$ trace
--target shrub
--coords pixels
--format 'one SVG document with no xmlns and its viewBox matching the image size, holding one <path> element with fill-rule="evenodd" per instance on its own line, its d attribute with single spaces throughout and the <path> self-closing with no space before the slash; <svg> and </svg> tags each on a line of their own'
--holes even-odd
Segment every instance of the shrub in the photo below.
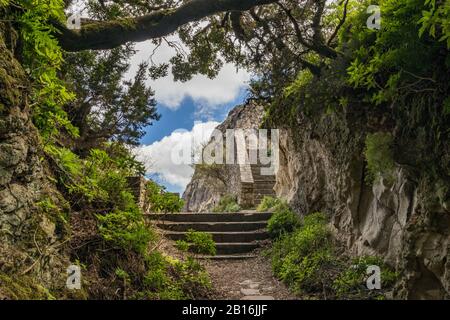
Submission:
<svg viewBox="0 0 450 320">
<path fill-rule="evenodd" d="M 264 197 L 259 205 L 258 204 L 257 210 L 258 212 L 262 212 L 274 210 L 278 205 L 282 204 L 282 202 L 281 200 L 274 197 L 268 196 L 264 196 Z"/>
<path fill-rule="evenodd" d="M 297 292 L 312 292 L 321 288 L 325 270 L 328 264 L 332 263 L 333 257 L 330 235 L 327 225 L 326 218 L 322 213 L 314 213 L 304 218 L 301 226 L 291 233 L 285 233 L 275 241 L 270 252 L 273 270 L 276 276 Z"/>
<path fill-rule="evenodd" d="M 181 289 L 185 295 L 188 299 L 201 298 L 206 298 L 210 289 L 211 291 L 212 285 L 209 276 L 205 269 L 198 261 L 191 257 L 187 257 L 186 261 L 176 260 L 172 265 L 173 271 L 178 274 L 178 284 Z"/>
<path fill-rule="evenodd" d="M 180 212 L 184 205 L 184 201 L 176 195 L 172 193 L 166 192 L 164 187 L 159 185 L 153 181 L 148 181 L 146 185 L 147 198 L 149 203 L 150 210 L 153 212 L 162 212 L 166 213 L 170 212 L 172 213 L 176 212 Z"/>
<path fill-rule="evenodd" d="M 368 134 L 365 141 L 365 152 L 364 152 L 367 163 L 368 174 L 366 176 L 366 183 L 372 183 L 380 177 L 384 177 L 390 181 L 392 180 L 392 172 L 394 168 L 393 152 L 392 147 L 393 139 L 390 133 L 377 132 L 373 134 Z"/>
<path fill-rule="evenodd" d="M 293 232 L 300 224 L 300 220 L 298 216 L 290 209 L 286 203 L 279 203 L 274 209 L 274 213 L 268 222 L 267 228 L 271 238 L 275 239 L 281 237 L 283 234 Z"/>
<path fill-rule="evenodd" d="M 241 210 L 241 209 L 235 197 L 231 195 L 225 195 L 220 199 L 219 204 L 211 211 L 216 212 L 237 212 Z"/>
<path fill-rule="evenodd" d="M 159 299 L 164 300 L 176 300 L 187 299 L 206 298 L 211 287 L 211 283 L 208 275 L 205 271 L 204 267 L 191 257 L 188 257 L 185 262 L 168 256 L 163 256 L 160 252 L 154 251 L 147 256 L 146 263 L 148 270 L 144 278 L 144 291 L 138 293 L 135 298 Z"/>
<path fill-rule="evenodd" d="M 372 291 L 367 289 L 366 282 L 367 275 L 366 273 L 368 266 L 373 265 L 379 266 L 381 270 L 381 290 L 389 288 L 394 284 L 398 276 L 395 272 L 394 272 L 383 262 L 381 258 L 373 256 L 362 256 L 352 260 L 352 264 L 346 269 L 340 273 L 333 283 L 333 288 L 339 298 L 355 297 L 359 298 L 366 295 L 375 295 L 379 298 L 384 291 Z"/>
<path fill-rule="evenodd" d="M 178 240 L 176 243 L 177 248 L 183 251 L 187 251 L 189 250 L 195 253 L 201 254 L 214 255 L 216 254 L 216 245 L 213 239 L 211 234 L 192 230 L 189 230 L 186 235 L 186 240 Z"/>
<path fill-rule="evenodd" d="M 123 249 L 128 250 L 132 249 L 140 253 L 145 253 L 147 247 L 149 242 L 155 240 L 156 236 L 152 230 L 146 226 L 142 214 L 138 208 L 127 211 L 114 210 L 115 211 L 105 215 L 96 215 L 99 222 L 99 231 L 102 237 L 107 241 L 112 243 L 116 246 Z"/>
</svg>

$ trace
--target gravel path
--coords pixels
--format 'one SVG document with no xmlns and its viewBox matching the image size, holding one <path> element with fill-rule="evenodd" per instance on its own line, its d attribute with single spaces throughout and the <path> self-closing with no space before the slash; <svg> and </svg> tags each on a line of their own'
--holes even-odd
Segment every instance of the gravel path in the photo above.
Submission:
<svg viewBox="0 0 450 320">
<path fill-rule="evenodd" d="M 241 299 L 246 300 L 255 300 L 259 299 L 276 300 L 287 300 L 298 299 L 287 289 L 285 285 L 273 277 L 270 261 L 259 254 L 258 257 L 244 260 L 211 260 L 202 262 L 210 275 L 216 294 L 215 299 L 232 300 L 237 300 Z"/>
<path fill-rule="evenodd" d="M 213 295 L 212 299 L 219 300 L 254 300 L 258 299 L 273 300 L 291 300 L 300 299 L 291 293 L 283 283 L 274 278 L 271 268 L 271 263 L 269 259 L 263 256 L 260 249 L 254 253 L 257 257 L 248 259 L 238 260 L 206 260 L 200 259 L 199 262 L 204 265 L 211 279 L 213 286 Z M 162 237 L 156 247 L 166 253 L 176 258 L 182 259 L 185 254 L 174 248 L 174 242 Z"/>
</svg>

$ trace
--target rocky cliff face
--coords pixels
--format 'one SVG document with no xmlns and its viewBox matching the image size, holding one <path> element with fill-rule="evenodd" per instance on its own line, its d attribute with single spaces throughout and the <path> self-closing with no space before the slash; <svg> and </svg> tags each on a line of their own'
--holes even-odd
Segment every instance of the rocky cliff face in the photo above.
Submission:
<svg viewBox="0 0 450 320">
<path fill-rule="evenodd" d="M 371 185 L 365 182 L 366 166 L 363 154 L 366 131 L 370 126 L 365 117 L 340 114 L 322 115 L 319 119 L 300 118 L 296 127 L 282 131 L 280 145 L 280 167 L 275 188 L 279 197 L 286 198 L 296 211 L 302 215 L 317 211 L 323 211 L 329 214 L 336 238 L 344 244 L 351 255 L 378 255 L 383 257 L 402 274 L 402 280 L 396 291 L 396 298 L 450 298 L 450 210 L 448 194 L 443 193 L 440 183 L 428 180 L 411 166 L 397 164 L 394 170 L 392 182 L 380 179 Z"/>
<path fill-rule="evenodd" d="M 59 252 L 61 236 L 58 232 L 56 219 L 51 212 L 43 212 L 36 203 L 45 198 L 46 193 L 50 198 L 57 194 L 56 190 L 49 184 L 46 175 L 44 162 L 37 131 L 31 122 L 28 101 L 28 85 L 24 70 L 5 43 L 5 34 L 9 37 L 8 43 L 13 43 L 15 32 L 0 25 L 0 258 L 0 298 L 7 297 L 23 298 L 42 297 L 32 283 L 22 283 L 27 275 L 33 275 L 33 282 L 39 286 L 49 288 L 57 281 L 62 286 L 66 285 L 63 279 L 68 263 L 61 264 L 66 259 L 64 254 Z M 14 280 L 13 271 L 21 274 L 21 282 Z M 16 291 L 22 287 L 23 295 Z M 14 286 L 13 291 L 8 285 Z"/>
<path fill-rule="evenodd" d="M 216 206 L 222 196 L 228 194 L 238 196 L 240 189 L 239 183 L 240 179 L 239 166 L 230 164 L 228 165 L 219 165 L 212 168 L 206 168 L 203 166 L 196 166 L 194 174 L 183 195 L 185 202 L 184 211 L 200 212 L 204 212 L 209 210 Z M 260 127 L 263 117 L 263 107 L 250 103 L 242 105 L 238 106 L 231 110 L 224 122 L 216 128 L 225 134 L 227 129 L 256 129 Z"/>
<path fill-rule="evenodd" d="M 329 215 L 334 235 L 350 255 L 380 255 L 401 274 L 401 280 L 395 291 L 395 298 L 450 298 L 450 199 L 445 182 L 430 179 L 414 166 L 396 164 L 391 179 L 380 178 L 371 183 L 366 182 L 367 164 L 364 153 L 366 135 L 380 124 L 380 115 L 375 112 L 361 110 L 356 113 L 339 112 L 312 117 L 298 116 L 296 125 L 280 124 L 280 168 L 276 177 L 275 191 L 278 197 L 286 199 L 295 211 L 302 215 L 321 210 Z M 237 190 L 233 181 L 237 180 L 237 173 L 230 167 L 223 166 L 226 184 L 198 169 L 184 194 L 187 211 L 205 211 L 214 206 L 223 194 L 236 194 Z M 262 118 L 262 110 L 240 105 L 232 111 L 227 119 L 219 128 L 223 132 L 227 128 L 257 125 Z"/>
</svg>

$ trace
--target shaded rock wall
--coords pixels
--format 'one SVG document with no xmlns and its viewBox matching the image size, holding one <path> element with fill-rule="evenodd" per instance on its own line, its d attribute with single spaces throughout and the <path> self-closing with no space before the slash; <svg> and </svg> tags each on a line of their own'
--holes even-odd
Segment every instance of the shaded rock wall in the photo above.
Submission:
<svg viewBox="0 0 450 320">
<path fill-rule="evenodd" d="M 5 43 L 14 43 L 15 31 L 0 24 L 0 273 L 13 278 L 15 273 L 21 276 L 32 275 L 38 284 L 46 288 L 65 287 L 65 269 L 69 265 L 65 255 L 61 250 L 60 242 L 63 236 L 58 229 L 55 216 L 50 212 L 45 212 L 36 204 L 46 197 L 50 198 L 56 196 L 57 192 L 47 178 L 48 174 L 45 169 L 45 163 L 38 134 L 30 119 L 30 108 L 28 104 L 30 90 L 24 70 L 14 56 L 11 48 L 7 47 Z M 3 282 L 0 287 L 0 296 L 6 298 L 11 296 L 1 290 L 8 290 Z M 29 298 L 24 295 L 20 298 Z"/>
<path fill-rule="evenodd" d="M 302 215 L 317 211 L 324 211 L 330 215 L 335 236 L 346 246 L 349 253 L 355 255 L 380 255 L 400 272 L 402 279 L 395 293 L 397 298 L 450 298 L 450 208 L 446 197 L 442 196 L 440 201 L 436 201 L 436 194 L 441 182 L 430 181 L 417 170 L 407 165 L 396 165 L 393 182 L 380 179 L 372 185 L 365 182 L 366 170 L 363 153 L 366 131 L 370 126 L 368 116 L 363 114 L 358 115 L 340 114 L 322 115 L 319 119 L 298 118 L 298 125 L 282 131 L 280 145 L 280 166 L 275 187 L 277 195 L 287 199 L 294 209 Z"/>
</svg>

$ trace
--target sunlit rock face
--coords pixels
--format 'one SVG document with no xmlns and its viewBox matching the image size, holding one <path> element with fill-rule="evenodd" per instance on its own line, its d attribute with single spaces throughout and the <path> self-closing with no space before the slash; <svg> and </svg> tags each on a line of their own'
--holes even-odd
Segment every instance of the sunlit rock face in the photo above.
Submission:
<svg viewBox="0 0 450 320">
<path fill-rule="evenodd" d="M 389 182 L 379 179 L 372 184 L 365 182 L 366 171 L 365 160 L 363 155 L 365 134 L 364 121 L 335 114 L 312 120 L 298 119 L 298 126 L 283 131 L 280 140 L 280 166 L 275 187 L 278 196 L 287 199 L 293 208 L 302 215 L 321 210 L 329 215 L 334 235 L 346 248 L 348 253 L 355 255 L 377 255 L 382 257 L 399 271 L 402 278 L 395 292 L 396 298 L 450 298 L 450 209 L 445 195 L 438 196 L 442 187 L 440 182 L 427 180 L 412 167 L 397 164 L 393 174 L 394 180 Z"/>
<path fill-rule="evenodd" d="M 185 202 L 184 211 L 201 212 L 209 211 L 216 206 L 223 195 L 229 194 L 237 197 L 240 193 L 240 177 L 239 166 L 234 164 L 225 164 L 218 167 L 217 171 L 212 174 L 207 172 L 196 166 L 194 174 L 183 195 Z M 225 134 L 227 129 L 258 129 L 261 125 L 264 113 L 262 107 L 249 102 L 248 104 L 240 105 L 232 109 L 223 123 L 216 128 Z"/>
</svg>

